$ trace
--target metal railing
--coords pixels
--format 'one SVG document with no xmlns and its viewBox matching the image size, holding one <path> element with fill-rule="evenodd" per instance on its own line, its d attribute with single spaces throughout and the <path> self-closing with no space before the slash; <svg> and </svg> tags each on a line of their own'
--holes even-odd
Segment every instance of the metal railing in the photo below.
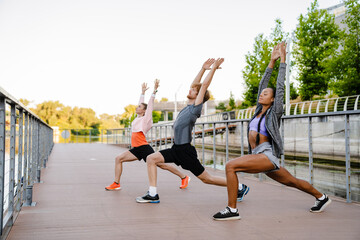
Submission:
<svg viewBox="0 0 360 240">
<path fill-rule="evenodd" d="M 32 191 L 34 183 L 40 183 L 41 168 L 45 166 L 53 146 L 53 131 L 50 127 L 21 103 L 0 87 L 0 182 L 1 207 L 0 214 L 0 234 L 3 239 L 13 224 L 22 206 L 31 206 L 35 204 L 32 200 Z"/>
<path fill-rule="evenodd" d="M 314 162 L 314 140 L 319 141 L 319 136 L 314 136 L 313 131 L 320 132 L 319 125 L 314 129 L 314 124 L 320 124 L 327 121 L 327 118 L 336 118 L 336 126 L 332 127 L 338 131 L 331 129 L 333 135 L 337 134 L 336 142 L 340 139 L 340 143 L 334 142 L 334 147 L 339 148 L 338 144 L 343 144 L 344 151 L 335 150 L 338 160 L 341 166 L 330 166 L 326 162 L 323 167 L 327 172 L 340 171 L 344 169 L 346 181 L 343 183 L 338 180 L 333 180 L 332 184 L 337 185 L 346 192 L 344 196 L 348 202 L 352 202 L 352 189 L 357 189 L 355 201 L 359 201 L 359 185 L 358 176 L 360 161 L 355 159 L 360 159 L 360 156 L 355 156 L 353 160 L 350 159 L 350 116 L 358 117 L 353 122 L 353 140 L 355 147 L 360 144 L 360 123 L 360 116 L 360 110 L 353 110 L 351 111 L 342 111 L 323 113 L 316 113 L 286 116 L 282 116 L 282 126 L 289 127 L 295 124 L 291 121 L 297 121 L 302 130 L 307 129 L 301 133 L 306 135 L 305 139 L 299 139 L 298 142 L 307 142 L 307 148 L 306 144 L 302 144 L 302 158 L 308 168 L 308 173 L 300 177 L 308 181 L 312 184 L 316 183 L 315 179 L 314 166 L 321 167 L 317 162 Z M 214 169 L 219 168 L 219 163 L 223 167 L 229 159 L 230 144 L 229 139 L 230 131 L 241 138 L 234 146 L 241 156 L 248 150 L 246 129 L 249 119 L 236 119 L 224 121 L 214 119 L 207 122 L 196 122 L 193 134 L 193 145 L 197 145 L 199 152 L 199 158 L 204 165 L 213 167 Z M 149 143 L 157 150 L 170 147 L 173 143 L 173 121 L 168 123 L 154 124 L 146 136 Z M 284 127 L 281 127 L 281 134 L 283 139 L 289 139 L 284 142 L 285 151 L 295 143 L 289 137 L 285 135 Z M 205 160 L 205 153 L 209 154 L 209 151 L 204 148 L 212 149 L 212 159 L 210 166 Z M 217 161 L 219 151 L 224 151 L 225 155 L 224 162 Z M 225 144 L 219 145 L 216 140 L 218 135 L 222 135 L 225 140 Z M 320 148 L 326 148 L 326 142 L 316 142 L 317 153 Z M 285 167 L 285 156 L 282 155 L 280 161 L 281 166 Z M 352 176 L 351 163 L 357 167 L 353 172 L 354 176 Z M 130 145 L 130 137 L 128 137 L 123 143 Z M 205 144 L 205 139 L 209 139 L 208 135 L 212 138 L 212 142 L 207 140 Z M 326 141 L 328 137 L 323 135 L 322 141 Z M 130 136 L 130 130 L 131 129 L 127 129 L 128 133 L 125 135 Z M 260 180 L 267 176 L 259 175 Z M 354 149 L 354 155 L 360 150 Z M 351 179 L 355 177 L 355 181 L 351 184 Z M 220 146 L 224 148 L 219 150 Z M 237 128 L 237 132 L 233 131 Z M 342 163 L 345 163 L 343 168 Z M 300 138 L 296 136 L 293 138 Z M 326 155 L 323 160 L 326 159 Z"/>
<path fill-rule="evenodd" d="M 355 96 L 350 96 L 317 100 L 301 102 L 293 103 L 290 104 L 288 109 L 285 115 L 296 115 L 316 113 L 326 113 L 342 111 L 356 110 L 360 110 L 360 95 L 353 95 Z M 256 106 L 245 109 L 235 110 L 228 113 L 224 112 L 203 116 L 198 119 L 198 122 L 221 121 L 226 120 L 226 116 L 229 119 L 247 119 L 252 117 L 255 112 Z M 230 116 L 226 115 L 231 113 L 234 114 Z M 286 107 L 284 104 L 284 109 Z"/>
</svg>

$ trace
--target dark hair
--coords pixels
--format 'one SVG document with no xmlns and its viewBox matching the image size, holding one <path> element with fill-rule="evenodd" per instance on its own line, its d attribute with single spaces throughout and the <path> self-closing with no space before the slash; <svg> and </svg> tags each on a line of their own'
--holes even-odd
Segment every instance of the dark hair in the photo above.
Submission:
<svg viewBox="0 0 360 240">
<path fill-rule="evenodd" d="M 276 92 L 276 88 L 274 87 L 271 88 L 273 92 L 273 96 L 275 99 Z"/>
<path fill-rule="evenodd" d="M 147 108 L 147 104 L 145 103 L 141 103 L 143 106 L 144 110 L 148 109 Z"/>
</svg>

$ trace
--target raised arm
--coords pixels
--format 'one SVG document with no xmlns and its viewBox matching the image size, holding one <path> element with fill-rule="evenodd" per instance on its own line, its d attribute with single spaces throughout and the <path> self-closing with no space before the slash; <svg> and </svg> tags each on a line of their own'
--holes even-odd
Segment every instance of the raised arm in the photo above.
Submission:
<svg viewBox="0 0 360 240">
<path fill-rule="evenodd" d="M 146 111 L 145 112 L 145 116 L 144 114 L 145 119 L 144 124 L 148 125 L 150 121 L 150 126 L 151 128 L 152 119 L 152 115 L 154 104 L 154 102 L 157 90 L 158 89 L 160 80 L 156 79 L 154 83 L 154 90 L 149 100 Z"/>
<path fill-rule="evenodd" d="M 142 86 L 142 93 L 139 100 L 139 105 L 142 103 L 144 103 L 144 98 L 146 90 L 150 89 L 148 88 L 146 83 L 143 83 Z"/>
<path fill-rule="evenodd" d="M 284 85 L 286 70 L 286 62 L 285 64 L 286 58 L 286 45 L 283 41 L 280 45 L 279 49 L 280 59 L 280 64 L 279 71 L 277 79 L 276 91 L 274 103 L 274 107 L 275 111 L 278 116 L 281 116 L 283 112 L 284 89 Z"/>
<path fill-rule="evenodd" d="M 195 78 L 191 85 L 192 86 L 194 84 L 200 83 L 201 80 L 203 75 L 204 74 L 206 70 L 210 70 L 211 65 L 215 62 L 215 59 L 214 58 L 210 58 L 204 62 L 201 69 Z"/>
<path fill-rule="evenodd" d="M 259 84 L 258 91 L 257 101 L 257 105 L 259 105 L 258 101 L 261 93 L 263 90 L 263 89 L 267 88 L 275 63 L 280 56 L 279 50 L 280 44 L 276 44 L 278 45 L 274 46 L 271 56 L 271 59 L 269 64 Z"/>
<path fill-rule="evenodd" d="M 196 99 L 195 102 L 195 106 L 200 104 L 203 103 L 203 99 L 205 95 L 206 91 L 210 85 L 213 77 L 216 70 L 220 68 L 220 65 L 224 62 L 224 58 L 219 58 L 215 61 L 214 61 L 213 65 L 210 71 L 204 80 L 202 84 Z"/>
</svg>

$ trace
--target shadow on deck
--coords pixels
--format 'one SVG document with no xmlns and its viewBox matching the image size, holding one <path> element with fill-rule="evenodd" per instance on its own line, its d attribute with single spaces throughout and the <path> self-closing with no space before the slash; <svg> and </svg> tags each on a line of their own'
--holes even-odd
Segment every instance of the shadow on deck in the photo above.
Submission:
<svg viewBox="0 0 360 240">
<path fill-rule="evenodd" d="M 332 197 L 333 202 L 323 213 L 315 214 L 308 211 L 314 203 L 313 197 L 299 191 L 270 182 L 260 182 L 254 178 L 241 178 L 241 182 L 250 186 L 251 190 L 242 203 L 237 204 L 242 220 L 219 222 L 212 220 L 212 215 L 226 206 L 227 200 L 226 188 L 204 184 L 184 169 L 192 178 L 188 189 L 179 189 L 180 182 L 179 178 L 166 171 L 158 169 L 158 190 L 161 200 L 161 204 L 140 204 L 135 202 L 135 198 L 144 194 L 148 187 L 146 163 L 140 162 L 125 163 L 121 182 L 122 190 L 111 192 L 105 191 L 104 187 L 113 181 L 114 159 L 116 155 L 126 150 L 113 145 L 95 144 L 56 144 L 50 157 L 47 168 L 42 171 L 42 183 L 34 185 L 33 200 L 38 204 L 34 207 L 23 207 L 7 239 L 150 239 L 315 239 L 359 239 L 360 231 L 360 205 L 355 203 L 350 204 L 341 199 Z M 224 176 L 224 172 L 219 170 L 215 171 L 208 169 L 213 174 Z"/>
</svg>

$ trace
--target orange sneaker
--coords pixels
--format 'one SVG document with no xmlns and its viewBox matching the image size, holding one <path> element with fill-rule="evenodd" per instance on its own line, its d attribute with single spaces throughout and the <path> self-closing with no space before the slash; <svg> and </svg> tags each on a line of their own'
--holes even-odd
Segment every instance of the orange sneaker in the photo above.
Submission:
<svg viewBox="0 0 360 240">
<path fill-rule="evenodd" d="M 182 180 L 181 184 L 180 189 L 183 189 L 187 188 L 188 185 L 191 179 L 189 176 L 187 176 L 183 179 Z"/>
<path fill-rule="evenodd" d="M 106 187 L 105 188 L 105 189 L 110 191 L 119 190 L 121 189 L 120 184 L 113 182 L 112 184 Z"/>
</svg>

